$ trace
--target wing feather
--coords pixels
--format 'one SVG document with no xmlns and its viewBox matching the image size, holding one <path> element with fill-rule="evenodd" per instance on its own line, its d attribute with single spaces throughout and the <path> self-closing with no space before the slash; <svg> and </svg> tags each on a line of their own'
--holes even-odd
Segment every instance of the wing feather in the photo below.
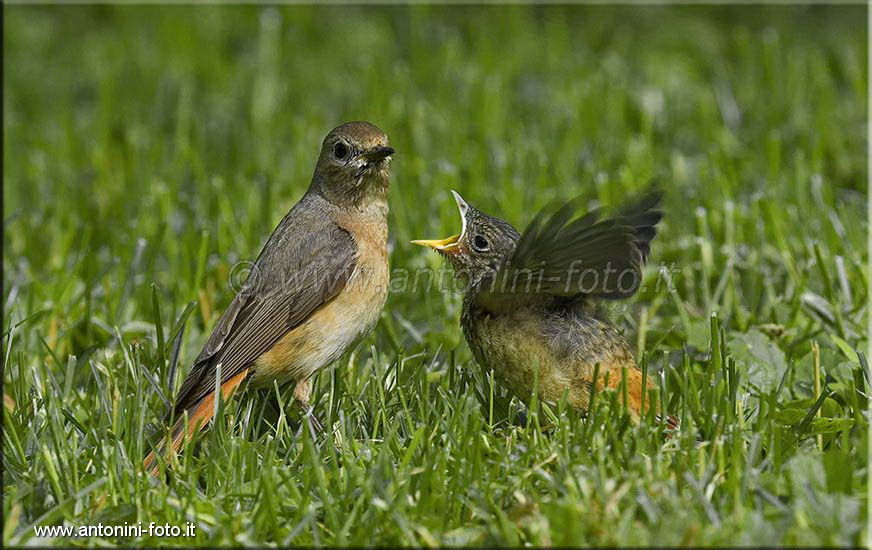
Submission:
<svg viewBox="0 0 872 550">
<path fill-rule="evenodd" d="M 344 288 L 356 265 L 356 245 L 350 233 L 322 216 L 313 228 L 304 229 L 307 223 L 293 224 L 290 213 L 271 237 L 254 266 L 247 282 L 220 319 L 181 388 L 171 415 L 177 417 L 215 390 L 215 370 L 220 363 L 222 384 L 247 368 L 286 334 L 304 321 L 318 308 L 331 300 Z"/>
<path fill-rule="evenodd" d="M 599 208 L 576 218 L 581 200 L 574 199 L 559 207 L 546 208 L 538 213 L 524 231 L 510 259 L 493 276 L 492 281 L 502 281 L 503 285 L 483 284 L 476 300 L 480 306 L 493 311 L 511 307 L 526 294 L 532 293 L 566 297 L 586 295 L 610 299 L 626 298 L 635 293 L 641 281 L 642 269 L 650 250 L 650 243 L 656 234 L 656 226 L 663 215 L 658 209 L 662 196 L 659 190 L 652 188 L 641 197 L 609 217 Z"/>
</svg>

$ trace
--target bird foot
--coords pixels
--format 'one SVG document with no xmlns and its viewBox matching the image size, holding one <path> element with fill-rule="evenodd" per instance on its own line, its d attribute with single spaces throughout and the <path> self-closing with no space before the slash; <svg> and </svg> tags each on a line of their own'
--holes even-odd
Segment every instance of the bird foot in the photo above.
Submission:
<svg viewBox="0 0 872 550">
<path fill-rule="evenodd" d="M 304 418 L 310 430 L 310 435 L 315 439 L 316 437 L 324 435 L 325 431 L 323 424 L 314 413 L 313 407 L 309 407 L 307 411 L 304 416 Z"/>
</svg>

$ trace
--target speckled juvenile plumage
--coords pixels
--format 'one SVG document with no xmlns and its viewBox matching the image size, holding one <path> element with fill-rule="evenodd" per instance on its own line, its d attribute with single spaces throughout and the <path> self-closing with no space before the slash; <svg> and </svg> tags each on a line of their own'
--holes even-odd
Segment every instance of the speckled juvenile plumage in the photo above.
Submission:
<svg viewBox="0 0 872 550">
<path fill-rule="evenodd" d="M 598 211 L 576 218 L 577 203 L 571 202 L 559 210 L 541 212 L 521 235 L 509 223 L 476 210 L 455 193 L 463 220 L 463 233 L 440 241 L 413 241 L 434 248 L 451 261 L 457 275 L 468 283 L 461 316 L 462 330 L 477 362 L 488 370 L 515 395 L 527 403 L 531 397 L 538 368 L 538 400 L 554 405 L 566 394 L 568 403 L 583 413 L 588 407 L 595 367 L 599 363 L 598 388 L 619 386 L 626 368 L 628 404 L 632 418 L 638 419 L 641 409 L 642 375 L 626 341 L 602 313 L 600 300 L 629 297 L 637 290 L 643 265 L 661 215 L 656 209 L 661 196 L 654 191 L 613 216 L 604 218 Z M 606 280 L 586 285 L 575 267 L 583 265 L 601 277 L 607 268 L 635 276 L 633 285 L 610 285 Z"/>
<path fill-rule="evenodd" d="M 538 371 L 538 400 L 554 405 L 560 401 L 564 392 L 568 392 L 567 403 L 586 412 L 596 363 L 600 364 L 599 390 L 603 388 L 606 372 L 609 387 L 615 387 L 621 379 L 621 369 L 627 366 L 629 383 L 631 388 L 637 375 L 641 381 L 641 373 L 623 336 L 605 320 L 586 314 L 579 305 L 567 307 L 531 303 L 504 313 L 494 314 L 476 305 L 476 296 L 473 291 L 465 297 L 461 320 L 463 332 L 477 362 L 489 369 L 517 396 L 527 403 L 531 397 L 537 367 Z M 639 400 L 629 391 L 631 407 Z"/>
</svg>

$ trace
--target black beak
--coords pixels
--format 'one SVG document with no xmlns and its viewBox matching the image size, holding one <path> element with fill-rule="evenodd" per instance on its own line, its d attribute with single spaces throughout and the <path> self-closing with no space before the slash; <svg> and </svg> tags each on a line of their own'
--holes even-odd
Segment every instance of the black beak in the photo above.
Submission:
<svg viewBox="0 0 872 550">
<path fill-rule="evenodd" d="M 388 146 L 380 146 L 372 149 L 363 154 L 363 156 L 367 161 L 369 163 L 377 163 L 382 161 L 394 153 L 395 151 L 394 149 Z"/>
</svg>

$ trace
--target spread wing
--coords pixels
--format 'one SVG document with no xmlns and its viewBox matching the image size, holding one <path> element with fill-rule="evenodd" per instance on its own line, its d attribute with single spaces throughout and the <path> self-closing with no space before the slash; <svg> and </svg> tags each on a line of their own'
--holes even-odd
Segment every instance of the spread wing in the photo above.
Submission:
<svg viewBox="0 0 872 550">
<path fill-rule="evenodd" d="M 245 284 L 222 316 L 194 363 L 192 370 L 182 385 L 172 414 L 177 417 L 215 389 L 216 368 L 220 365 L 222 383 L 242 372 L 286 334 L 307 319 L 315 310 L 335 297 L 344 287 L 356 267 L 356 245 L 353 238 L 347 231 L 325 218 L 311 219 L 309 223 L 294 223 L 293 211 L 282 222 L 263 249 Z"/>
<path fill-rule="evenodd" d="M 555 210 L 546 208 L 535 217 L 524 231 L 510 259 L 487 281 L 480 286 L 477 303 L 486 309 L 495 311 L 507 308 L 526 295 L 541 294 L 565 297 L 587 295 L 610 299 L 626 298 L 635 293 L 640 285 L 643 265 L 650 251 L 650 243 L 656 233 L 655 227 L 662 217 L 658 207 L 663 194 L 654 188 L 609 218 L 598 209 L 576 218 L 580 201 L 576 199 Z"/>
</svg>

